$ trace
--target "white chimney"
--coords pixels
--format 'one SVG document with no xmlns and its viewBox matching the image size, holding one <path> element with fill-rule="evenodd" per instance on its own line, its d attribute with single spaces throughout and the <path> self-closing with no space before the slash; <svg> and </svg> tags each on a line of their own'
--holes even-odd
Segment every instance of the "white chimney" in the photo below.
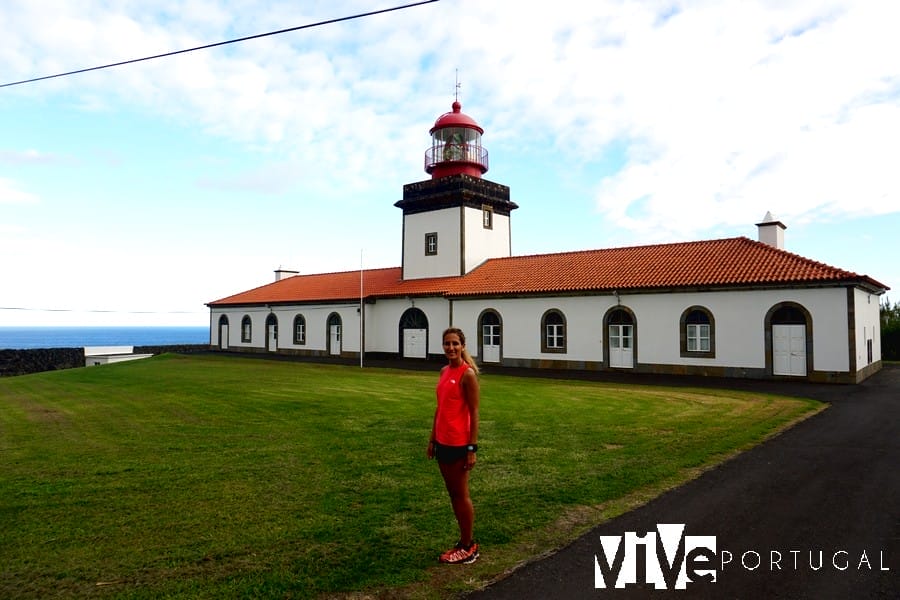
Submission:
<svg viewBox="0 0 900 600">
<path fill-rule="evenodd" d="M 784 231 L 786 227 L 783 223 L 774 218 L 771 212 L 767 211 L 762 222 L 755 224 L 758 228 L 758 241 L 766 244 L 778 249 L 784 249 Z"/>
<path fill-rule="evenodd" d="M 280 268 L 274 271 L 275 275 L 275 281 L 277 282 L 289 277 L 299 274 L 299 271 L 289 270 L 278 267 Z"/>
</svg>

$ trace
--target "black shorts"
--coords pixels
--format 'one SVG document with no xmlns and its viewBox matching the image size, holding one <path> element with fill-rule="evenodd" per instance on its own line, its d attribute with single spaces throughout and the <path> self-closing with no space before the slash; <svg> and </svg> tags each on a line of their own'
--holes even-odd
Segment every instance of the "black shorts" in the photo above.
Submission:
<svg viewBox="0 0 900 600">
<path fill-rule="evenodd" d="M 455 462 L 466 457 L 467 453 L 467 446 L 451 446 L 443 445 L 435 441 L 434 444 L 434 454 L 439 463 L 447 464 Z"/>
</svg>

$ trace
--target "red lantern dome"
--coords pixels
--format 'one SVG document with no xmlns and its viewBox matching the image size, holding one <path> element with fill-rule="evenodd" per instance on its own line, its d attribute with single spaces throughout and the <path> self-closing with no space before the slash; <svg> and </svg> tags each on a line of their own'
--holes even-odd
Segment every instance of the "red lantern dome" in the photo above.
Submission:
<svg viewBox="0 0 900 600">
<path fill-rule="evenodd" d="M 452 111 L 441 115 L 436 121 L 429 133 L 432 135 L 432 146 L 425 152 L 425 171 L 432 175 L 432 180 L 450 175 L 465 174 L 478 178 L 488 170 L 488 153 L 481 145 L 481 135 L 485 132 L 473 118 L 461 112 L 461 104 L 456 100 L 452 105 Z"/>
</svg>

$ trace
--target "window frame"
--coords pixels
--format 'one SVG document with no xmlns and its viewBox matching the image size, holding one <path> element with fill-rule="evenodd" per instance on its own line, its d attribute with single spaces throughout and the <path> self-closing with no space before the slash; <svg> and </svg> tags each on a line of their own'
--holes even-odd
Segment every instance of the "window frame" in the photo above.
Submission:
<svg viewBox="0 0 900 600">
<path fill-rule="evenodd" d="M 493 208 L 488 205 L 482 205 L 482 223 L 483 229 L 493 230 L 494 213 Z"/>
<path fill-rule="evenodd" d="M 716 336 L 715 321 L 712 311 L 703 306 L 696 305 L 686 308 L 681 315 L 679 327 L 680 349 L 681 358 L 715 358 L 716 345 L 715 340 Z M 689 322 L 694 314 L 699 314 L 706 318 L 707 322 Z M 700 349 L 690 349 L 691 340 L 695 340 Z M 706 350 L 702 349 L 702 342 L 705 338 L 709 345 Z M 707 336 L 705 337 L 701 334 L 702 327 L 707 326 Z M 694 335 L 691 334 L 694 329 Z"/>
<path fill-rule="evenodd" d="M 425 243 L 424 247 L 426 256 L 434 256 L 438 254 L 438 232 L 430 232 L 425 234 Z"/>
<path fill-rule="evenodd" d="M 293 341 L 294 345 L 306 345 L 306 320 L 303 314 L 298 314 L 294 316 L 292 334 L 293 332 Z M 298 334 L 298 325 L 302 328 Z"/>
<path fill-rule="evenodd" d="M 252 343 L 252 318 L 248 315 L 243 315 L 241 322 L 241 343 Z"/>
<path fill-rule="evenodd" d="M 541 318 L 540 324 L 541 350 L 542 353 L 548 353 L 565 354 L 567 351 L 567 323 L 565 315 L 561 310 L 554 308 L 545 311 Z M 547 322 L 554 317 L 558 317 L 559 322 Z M 554 341 L 558 341 L 559 345 L 551 345 L 551 336 Z M 550 327 L 554 328 L 555 332 L 552 336 Z"/>
</svg>

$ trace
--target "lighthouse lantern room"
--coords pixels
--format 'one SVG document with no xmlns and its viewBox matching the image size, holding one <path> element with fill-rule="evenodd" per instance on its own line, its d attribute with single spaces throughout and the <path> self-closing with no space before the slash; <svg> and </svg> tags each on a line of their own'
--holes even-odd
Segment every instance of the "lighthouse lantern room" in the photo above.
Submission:
<svg viewBox="0 0 900 600">
<path fill-rule="evenodd" d="M 461 104 L 455 100 L 452 105 L 452 111 L 444 114 L 438 118 L 430 131 L 432 138 L 432 144 L 425 154 L 425 171 L 435 179 L 450 175 L 463 173 L 478 178 L 488 170 L 488 154 L 481 144 L 481 137 L 484 131 L 471 117 L 461 112 Z"/>
</svg>

